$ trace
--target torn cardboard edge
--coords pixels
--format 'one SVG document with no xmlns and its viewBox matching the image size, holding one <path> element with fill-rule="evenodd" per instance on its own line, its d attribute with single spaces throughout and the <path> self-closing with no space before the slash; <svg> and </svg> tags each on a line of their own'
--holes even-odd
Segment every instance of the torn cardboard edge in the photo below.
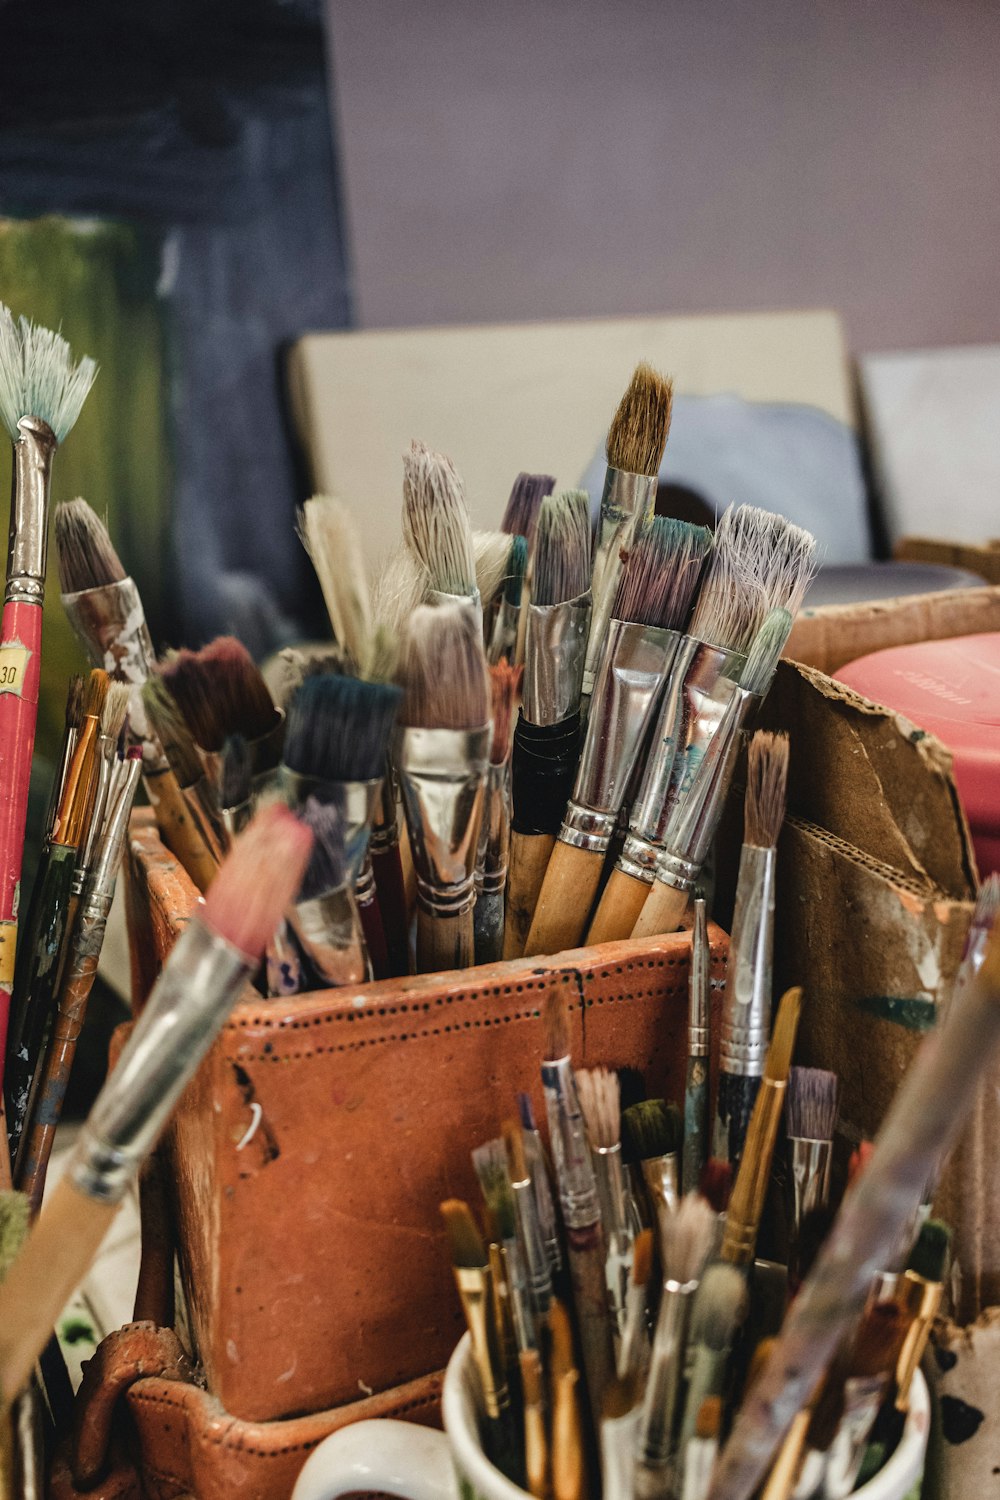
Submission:
<svg viewBox="0 0 1000 1500">
<path fill-rule="evenodd" d="M 850 661 L 888 647 L 1000 630 L 1000 587 L 993 586 L 885 599 L 861 604 L 829 605 L 803 610 L 795 622 L 783 655 L 831 674 Z"/>
</svg>

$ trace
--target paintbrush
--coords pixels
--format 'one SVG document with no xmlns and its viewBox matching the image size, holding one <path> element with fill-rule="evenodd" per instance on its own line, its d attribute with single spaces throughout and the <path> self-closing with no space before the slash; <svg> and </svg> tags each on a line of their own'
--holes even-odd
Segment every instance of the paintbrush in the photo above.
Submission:
<svg viewBox="0 0 1000 1500">
<path fill-rule="evenodd" d="M 184 867 L 203 894 L 209 886 L 229 841 L 221 813 L 217 787 L 206 774 L 204 764 L 183 715 L 166 684 L 158 674 L 145 681 L 140 691 L 141 703 L 152 734 L 160 744 L 170 769 L 169 774 L 181 800 L 181 812 L 172 824 L 170 848 L 183 843 L 189 852 Z M 156 796 L 167 783 L 166 777 L 156 776 Z"/>
<path fill-rule="evenodd" d="M 20 318 L 16 324 L 7 306 L 0 304 L 0 415 L 13 443 L 12 493 L 3 617 L 0 626 L 0 759 L 3 767 L 0 794 L 0 1082 L 7 1049 L 7 1029 L 15 967 L 20 880 L 40 678 L 43 604 L 46 574 L 49 493 L 54 452 L 75 424 L 97 371 L 94 361 L 85 357 L 74 365 L 68 344 L 57 334 Z"/>
<path fill-rule="evenodd" d="M 475 569 L 476 586 L 485 618 L 492 622 L 494 609 L 509 572 L 513 538 L 503 531 L 472 531 L 472 538 Z M 484 642 L 492 637 L 492 628 L 484 635 Z"/>
<path fill-rule="evenodd" d="M 475 612 L 481 639 L 482 633 L 482 607 L 476 577 L 475 552 L 468 508 L 461 479 L 449 458 L 433 452 L 422 443 L 414 441 L 404 459 L 402 529 L 405 543 L 426 575 L 426 600 L 432 603 L 461 602 Z"/>
<path fill-rule="evenodd" d="M 582 1406 L 580 1373 L 575 1364 L 572 1329 L 567 1311 L 558 1300 L 553 1300 L 549 1320 L 550 1346 L 550 1405 L 552 1412 L 551 1463 L 551 1489 L 553 1500 L 582 1500 L 586 1492 L 586 1471 L 585 1432 Z"/>
<path fill-rule="evenodd" d="M 528 561 L 528 544 L 523 536 L 510 537 L 502 593 L 498 603 L 486 659 L 491 666 L 502 660 L 519 662 L 519 641 L 522 604 L 525 594 L 525 577 Z"/>
<path fill-rule="evenodd" d="M 191 917 L 178 938 L 114 1068 L 80 1132 L 64 1175 L 49 1197 L 23 1250 L 0 1290 L 0 1387 L 5 1405 L 21 1390 L 62 1308 L 88 1268 L 121 1201 L 159 1137 L 176 1104 L 263 953 L 266 942 L 292 898 L 309 855 L 309 832 L 282 807 L 261 811 L 220 868 L 202 908 Z"/>
<path fill-rule="evenodd" d="M 650 936 L 674 930 L 681 921 L 715 835 L 739 751 L 743 726 L 768 691 L 792 624 L 791 612 L 777 607 L 766 618 L 751 647 L 738 684 L 731 684 L 732 692 L 705 745 L 692 752 L 691 747 L 675 761 L 672 784 L 678 790 L 666 821 L 664 844 L 657 857 L 654 877 L 632 936 Z"/>
<path fill-rule="evenodd" d="M 600 1414 L 606 1389 L 615 1372 L 611 1322 L 608 1314 L 605 1267 L 606 1249 L 597 1184 L 572 1069 L 567 999 L 561 989 L 552 988 L 545 994 L 542 1077 L 557 1186 L 562 1209 L 574 1303 L 588 1400 L 595 1432 L 599 1429 Z"/>
<path fill-rule="evenodd" d="M 504 1275 L 508 1294 L 510 1347 L 505 1351 L 510 1383 L 516 1383 L 517 1350 L 538 1346 L 538 1334 L 529 1298 L 518 1233 L 518 1217 L 505 1144 L 502 1137 L 485 1143 L 472 1151 L 472 1160 L 484 1199 L 490 1236 L 502 1251 Z"/>
<path fill-rule="evenodd" d="M 624 1326 L 618 1350 L 617 1373 L 619 1380 L 644 1379 L 649 1358 L 649 1338 L 647 1328 L 648 1295 L 653 1262 L 653 1230 L 644 1227 L 637 1235 L 632 1246 L 632 1260 L 626 1297 Z"/>
<path fill-rule="evenodd" d="M 84 830 L 70 888 L 70 896 L 66 915 L 65 938 L 67 942 L 72 934 L 86 879 L 96 855 L 98 843 L 104 826 L 107 804 L 117 766 L 124 757 L 127 734 L 126 724 L 132 693 L 130 685 L 122 682 L 108 681 L 100 715 L 98 735 L 95 742 L 93 767 L 84 819 Z"/>
<path fill-rule="evenodd" d="M 793 987 L 783 995 L 778 1005 L 773 1034 L 766 1056 L 763 1077 L 750 1120 L 744 1149 L 729 1201 L 720 1255 L 722 1260 L 745 1268 L 753 1263 L 757 1236 L 769 1182 L 772 1162 L 797 1032 L 801 1005 L 801 990 Z"/>
<path fill-rule="evenodd" d="M 474 910 L 474 950 L 476 965 L 500 961 L 503 948 L 505 899 L 509 856 L 511 808 L 511 733 L 521 687 L 522 669 L 503 661 L 489 668 L 492 705 L 492 733 L 476 868 L 476 898 Z"/>
<path fill-rule="evenodd" d="M 14 1164 L 28 1111 L 31 1088 L 60 983 L 61 957 L 64 953 L 73 876 L 81 844 L 86 833 L 92 782 L 95 778 L 100 721 L 108 691 L 108 676 L 102 669 L 91 671 L 85 692 L 82 723 L 57 814 L 53 835 L 42 852 L 31 900 L 26 928 L 15 967 L 7 1065 L 4 1083 L 10 1158 Z"/>
<path fill-rule="evenodd" d="M 592 694 L 620 580 L 622 553 L 628 553 L 638 532 L 652 519 L 659 468 L 669 431 L 672 403 L 672 383 L 644 363 L 639 363 L 612 419 L 606 446 L 608 465 L 600 507 L 592 579 L 594 608 L 583 683 L 584 697 Z"/>
<path fill-rule="evenodd" d="M 521 957 L 545 873 L 575 779 L 580 747 L 580 695 L 591 608 L 590 579 L 591 533 L 587 492 L 570 490 L 543 500 L 539 513 L 532 567 L 532 596 L 526 611 L 524 698 L 515 729 L 512 763 L 513 815 L 503 958 Z"/>
<path fill-rule="evenodd" d="M 689 976 L 688 1049 L 685 1095 L 681 1180 L 682 1192 L 687 1193 L 697 1189 L 706 1160 L 708 1141 L 710 1025 L 709 999 L 711 954 L 708 940 L 706 902 L 699 897 L 694 904 L 694 918 Z"/>
<path fill-rule="evenodd" d="M 556 482 L 553 476 L 521 472 L 516 477 L 506 504 L 500 524 L 500 530 L 510 535 L 524 537 L 530 549 L 534 542 L 535 530 L 543 500 L 553 492 Z"/>
<path fill-rule="evenodd" d="M 220 815 L 227 837 L 230 842 L 246 827 L 252 816 L 252 763 L 246 741 L 241 733 L 228 735 L 224 743 L 220 761 L 218 795 Z"/>
<path fill-rule="evenodd" d="M 598 662 L 585 741 L 575 785 L 546 873 L 525 947 L 525 954 L 553 953 L 574 946 L 582 939 L 618 813 L 660 696 L 679 637 L 676 629 L 686 618 L 690 596 L 683 585 L 697 568 L 695 528 L 656 516 L 637 536 L 623 569 Z"/>
<path fill-rule="evenodd" d="M 520 1351 L 519 1370 L 522 1393 L 526 1487 L 535 1500 L 545 1500 L 548 1492 L 548 1438 L 546 1427 L 541 1355 L 536 1348 Z"/>
<path fill-rule="evenodd" d="M 401 786 L 418 885 L 417 972 L 469 967 L 474 959 L 473 907 L 475 898 L 474 873 L 492 729 L 490 721 L 490 692 L 479 621 L 465 604 L 419 607 L 409 621 L 400 673 L 404 696 L 393 754 Z"/>
<path fill-rule="evenodd" d="M 102 828 L 88 874 L 60 988 L 51 1039 L 38 1077 L 37 1105 L 32 1115 L 29 1132 L 23 1137 L 18 1169 L 18 1184 L 29 1196 L 33 1215 L 41 1206 L 47 1167 L 92 989 L 96 977 L 103 941 L 127 834 L 129 818 L 141 770 L 141 751 L 137 746 L 113 766 Z"/>
<path fill-rule="evenodd" d="M 748 745 L 744 837 L 742 845 L 720 1029 L 719 1078 L 713 1154 L 738 1167 L 752 1108 L 760 1085 L 770 1030 L 773 989 L 773 940 L 777 842 L 785 815 L 789 747 L 787 735 L 757 732 Z"/>
<path fill-rule="evenodd" d="M 296 804 L 296 812 L 313 836 L 312 852 L 295 905 L 285 914 L 285 931 L 280 928 L 268 953 L 269 991 L 282 994 L 366 983 L 373 975 L 357 907 L 355 882 L 345 834 L 352 834 L 340 806 L 309 795 Z M 275 963 L 282 973 L 272 974 Z"/>
<path fill-rule="evenodd" d="M 597 1185 L 606 1245 L 606 1273 L 608 1302 L 614 1324 L 613 1331 L 617 1353 L 624 1330 L 629 1272 L 632 1259 L 632 1245 L 625 1214 L 625 1192 L 621 1152 L 621 1121 L 619 1080 L 614 1072 L 604 1068 L 576 1071 L 575 1081 L 586 1128 Z"/>
<path fill-rule="evenodd" d="M 680 1111 L 659 1098 L 639 1102 L 626 1108 L 623 1115 L 623 1122 L 634 1156 L 640 1163 L 648 1200 L 651 1222 L 656 1225 L 661 1208 L 676 1208 L 680 1199 L 678 1160 L 682 1129 Z"/>
<path fill-rule="evenodd" d="M 637 1447 L 636 1491 L 640 1497 L 672 1492 L 675 1483 L 688 1327 L 692 1304 L 703 1270 L 714 1246 L 716 1217 L 709 1204 L 696 1193 L 685 1197 L 677 1208 L 660 1212 L 660 1247 L 663 1276 L 660 1306 L 653 1338 Z"/>
<path fill-rule="evenodd" d="M 912 1380 L 925 1351 L 934 1321 L 940 1309 L 952 1233 L 943 1221 L 930 1219 L 922 1226 L 896 1290 L 896 1301 L 911 1320 L 896 1364 L 895 1375 L 896 1389 L 894 1407 L 896 1412 L 905 1416 L 909 1409 L 909 1397 Z"/>
<path fill-rule="evenodd" d="M 833 1149 L 833 1138 L 838 1116 L 839 1081 L 835 1073 L 821 1069 L 794 1067 L 790 1071 L 785 1105 L 792 1198 L 792 1247 L 789 1259 L 790 1274 L 798 1271 L 798 1248 L 806 1216 L 827 1210 L 829 1200 L 830 1174 Z"/>
<path fill-rule="evenodd" d="M 723 1404 L 721 1398 L 708 1395 L 702 1402 L 696 1418 L 695 1427 L 685 1446 L 683 1454 L 684 1472 L 680 1500 L 706 1500 L 710 1493 L 711 1479 L 718 1453 L 722 1426 Z"/>
<path fill-rule="evenodd" d="M 536 1328 L 541 1327 L 548 1315 L 552 1294 L 552 1269 L 538 1212 L 536 1192 L 526 1157 L 524 1132 L 519 1120 L 506 1120 L 502 1128 L 520 1259 L 523 1266 L 524 1302 Z"/>
<path fill-rule="evenodd" d="M 694 1435 L 702 1401 L 711 1398 L 725 1398 L 727 1394 L 727 1371 L 731 1351 L 746 1317 L 749 1303 L 747 1279 L 737 1267 L 715 1262 L 708 1266 L 701 1281 L 692 1311 L 687 1395 L 680 1437 L 680 1450 L 686 1452 L 688 1442 Z"/>
<path fill-rule="evenodd" d="M 635 1448 L 642 1415 L 641 1390 L 638 1379 L 616 1377 L 608 1389 L 603 1406 L 600 1430 L 601 1472 L 601 1500 L 632 1500 L 635 1488 Z"/>
<path fill-rule="evenodd" d="M 359 533 L 351 510 L 343 501 L 329 495 L 315 495 L 306 501 L 299 516 L 298 534 L 309 555 L 318 578 L 335 639 L 346 657 L 346 671 L 367 679 L 373 676 L 380 650 L 369 585 Z"/>
<path fill-rule="evenodd" d="M 521 1460 L 509 1392 L 502 1368 L 502 1354 L 497 1342 L 496 1329 L 491 1313 L 491 1278 L 487 1252 L 467 1204 L 459 1200 L 447 1200 L 440 1205 L 448 1237 L 455 1280 L 469 1333 L 473 1360 L 479 1380 L 484 1418 L 484 1447 L 489 1458 L 508 1478 L 520 1483 Z"/>
<path fill-rule="evenodd" d="M 51 788 L 44 824 L 46 840 L 51 837 L 66 777 L 72 758 L 83 713 L 84 679 L 83 674 L 73 673 L 69 678 L 64 716 L 64 726 L 57 765 Z"/>
<path fill-rule="evenodd" d="M 518 1094 L 518 1105 L 526 1163 L 530 1174 L 539 1224 L 552 1273 L 556 1274 L 562 1269 L 562 1251 L 558 1224 L 550 1184 L 550 1166 L 535 1120 L 530 1096 L 523 1092 Z"/>
<path fill-rule="evenodd" d="M 855 1323 L 868 1299 L 874 1268 L 889 1263 L 902 1232 L 922 1200 L 925 1188 L 960 1131 L 976 1090 L 1000 1043 L 1000 933 L 993 927 L 980 970 L 943 1027 L 922 1044 L 908 1070 L 886 1116 L 867 1167 L 855 1179 L 811 1271 L 791 1307 L 768 1365 L 746 1400 L 720 1464 L 716 1487 L 717 1500 L 745 1500 L 756 1486 L 783 1437 L 790 1418 L 807 1399 L 834 1350 Z"/>
</svg>

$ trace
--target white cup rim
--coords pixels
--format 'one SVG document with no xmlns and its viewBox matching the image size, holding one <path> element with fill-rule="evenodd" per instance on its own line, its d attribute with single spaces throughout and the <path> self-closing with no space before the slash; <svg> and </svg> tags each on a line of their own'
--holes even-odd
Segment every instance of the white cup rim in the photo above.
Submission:
<svg viewBox="0 0 1000 1500">
<path fill-rule="evenodd" d="M 472 1358 L 470 1336 L 466 1332 L 452 1354 L 446 1372 L 442 1395 L 443 1422 L 457 1467 L 473 1485 L 479 1495 L 495 1500 L 528 1500 L 527 1493 L 503 1475 L 483 1454 L 476 1429 L 466 1419 L 469 1402 L 466 1375 Z M 929 1393 L 922 1373 L 918 1368 L 911 1387 L 910 1409 L 900 1442 L 885 1466 L 863 1487 L 853 1492 L 850 1500 L 905 1500 L 923 1467 L 930 1419 Z"/>
</svg>

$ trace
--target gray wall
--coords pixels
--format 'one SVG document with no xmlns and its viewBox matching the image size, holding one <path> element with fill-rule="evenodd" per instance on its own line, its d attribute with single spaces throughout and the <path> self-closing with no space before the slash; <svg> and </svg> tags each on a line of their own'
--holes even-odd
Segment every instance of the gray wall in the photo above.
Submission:
<svg viewBox="0 0 1000 1500">
<path fill-rule="evenodd" d="M 1000 118 L 1000 6 L 987 0 L 538 0 L 326 0 L 359 324 L 363 326 L 827 305 L 842 311 L 854 350 L 1000 340 L 998 146 Z"/>
</svg>

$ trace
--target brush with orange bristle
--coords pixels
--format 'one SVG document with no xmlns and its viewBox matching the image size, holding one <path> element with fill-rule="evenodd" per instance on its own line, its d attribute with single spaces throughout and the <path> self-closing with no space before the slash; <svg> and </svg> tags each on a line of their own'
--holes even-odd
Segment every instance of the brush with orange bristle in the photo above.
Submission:
<svg viewBox="0 0 1000 1500">
<path fill-rule="evenodd" d="M 513 721 L 520 697 L 523 668 L 511 666 L 506 660 L 489 668 L 491 686 L 493 731 L 487 775 L 476 872 L 476 902 L 473 915 L 475 963 L 479 965 L 500 961 L 503 949 L 505 900 L 510 842 L 511 808 L 511 750 Z"/>
<path fill-rule="evenodd" d="M 181 1095 L 263 955 L 267 942 L 296 892 L 311 850 L 311 835 L 286 808 L 273 806 L 260 813 L 236 843 L 217 873 L 203 906 L 193 914 L 174 946 L 123 1051 L 82 1128 L 65 1173 L 47 1201 L 21 1253 L 0 1288 L 0 1403 L 8 1406 L 23 1387 L 63 1307 L 88 1268 L 122 1200 L 157 1141 Z"/>
</svg>

